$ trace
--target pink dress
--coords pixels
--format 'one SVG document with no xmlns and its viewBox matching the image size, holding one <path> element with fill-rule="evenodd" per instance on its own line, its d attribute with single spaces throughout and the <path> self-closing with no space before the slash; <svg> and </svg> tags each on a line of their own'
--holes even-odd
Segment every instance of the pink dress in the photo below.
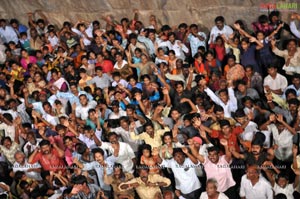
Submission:
<svg viewBox="0 0 300 199">
<path fill-rule="evenodd" d="M 36 57 L 32 56 L 29 56 L 29 62 L 26 62 L 28 61 L 24 58 L 22 58 L 20 62 L 23 68 L 26 70 L 28 69 L 28 64 L 30 63 L 35 64 L 37 61 Z"/>
</svg>

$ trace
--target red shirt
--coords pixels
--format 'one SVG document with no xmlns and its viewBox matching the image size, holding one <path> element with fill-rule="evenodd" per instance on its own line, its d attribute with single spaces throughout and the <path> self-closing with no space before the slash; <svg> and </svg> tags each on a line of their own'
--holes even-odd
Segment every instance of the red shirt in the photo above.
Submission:
<svg viewBox="0 0 300 199">
<path fill-rule="evenodd" d="M 55 172 L 59 170 L 65 170 L 65 165 L 63 159 L 59 157 L 57 150 L 53 148 L 50 152 L 51 155 L 48 157 L 47 155 L 43 155 L 42 152 L 37 153 L 34 157 L 31 163 L 33 164 L 34 163 L 39 162 L 43 169 L 49 171 L 53 171 Z"/>
<path fill-rule="evenodd" d="M 245 131 L 244 130 L 244 129 L 239 126 L 234 128 L 233 128 L 231 133 L 230 134 L 229 138 L 225 138 L 223 133 L 220 132 L 222 131 L 212 130 L 211 137 L 214 138 L 218 138 L 219 140 L 222 139 L 226 139 L 228 141 L 228 145 L 229 149 L 231 147 L 235 147 L 236 151 L 239 152 L 240 150 L 238 144 L 238 136 Z"/>
<path fill-rule="evenodd" d="M 101 66 L 102 68 L 102 72 L 105 73 L 111 73 L 113 71 L 113 67 L 114 67 L 112 62 L 109 60 L 104 60 L 100 63 L 96 63 L 95 65 L 96 67 Z"/>
</svg>

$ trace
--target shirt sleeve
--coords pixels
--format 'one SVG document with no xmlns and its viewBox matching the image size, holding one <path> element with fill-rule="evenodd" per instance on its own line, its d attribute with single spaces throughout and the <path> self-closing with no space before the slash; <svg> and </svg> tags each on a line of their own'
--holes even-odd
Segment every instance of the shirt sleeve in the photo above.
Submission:
<svg viewBox="0 0 300 199">
<path fill-rule="evenodd" d="M 165 177 L 163 177 L 157 174 L 154 174 L 151 179 L 152 183 L 158 183 L 162 182 L 167 184 L 163 187 L 168 187 L 171 183 L 170 179 L 169 179 Z"/>
<path fill-rule="evenodd" d="M 95 167 L 95 163 L 96 163 L 94 160 L 93 162 L 87 163 L 82 164 L 85 166 L 81 169 L 83 170 L 87 170 L 85 171 L 89 170 L 93 170 Z"/>
<path fill-rule="evenodd" d="M 297 28 L 295 22 L 296 21 L 291 21 L 290 23 L 290 27 L 291 31 L 296 37 L 300 38 L 300 32 Z"/>
<path fill-rule="evenodd" d="M 171 160 L 167 160 L 163 159 L 162 163 L 159 165 L 167 168 L 171 168 Z"/>
</svg>

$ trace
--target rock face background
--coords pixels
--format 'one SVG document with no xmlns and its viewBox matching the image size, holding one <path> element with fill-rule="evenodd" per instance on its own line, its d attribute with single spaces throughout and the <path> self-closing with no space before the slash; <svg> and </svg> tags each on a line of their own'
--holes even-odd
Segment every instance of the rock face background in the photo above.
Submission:
<svg viewBox="0 0 300 199">
<path fill-rule="evenodd" d="M 147 26 L 149 22 L 149 16 L 153 13 L 157 18 L 162 24 L 176 25 L 182 22 L 190 23 L 195 23 L 199 25 L 206 31 L 212 27 L 214 23 L 214 18 L 219 15 L 223 15 L 225 17 L 227 24 L 231 24 L 237 19 L 242 19 L 249 24 L 255 20 L 261 14 L 267 14 L 267 11 L 262 11 L 263 4 L 270 2 L 298 2 L 298 12 L 300 7 L 300 0 L 284 0 L 280 1 L 268 0 L 0 0 L 0 17 L 8 19 L 13 18 L 17 18 L 23 23 L 27 25 L 27 13 L 37 10 L 41 10 L 48 18 L 50 23 L 60 25 L 65 21 L 70 21 L 74 23 L 78 20 L 85 20 L 90 21 L 99 19 L 103 27 L 104 22 L 100 19 L 101 15 L 113 15 L 118 22 L 123 17 L 133 18 L 133 8 L 139 9 L 139 18 Z M 282 19 L 287 21 L 288 12 L 282 10 Z"/>
</svg>

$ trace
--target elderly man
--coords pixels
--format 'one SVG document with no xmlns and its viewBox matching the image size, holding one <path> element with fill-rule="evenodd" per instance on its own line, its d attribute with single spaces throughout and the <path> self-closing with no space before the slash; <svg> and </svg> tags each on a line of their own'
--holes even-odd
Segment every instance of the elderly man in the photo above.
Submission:
<svg viewBox="0 0 300 199">
<path fill-rule="evenodd" d="M 24 153 L 20 151 L 17 151 L 14 156 L 14 157 L 16 161 L 13 165 L 13 170 L 14 174 L 16 171 L 24 171 L 27 177 L 37 180 L 42 180 L 40 173 L 41 171 L 41 165 L 38 163 L 30 164 L 27 159 Z"/>
</svg>

